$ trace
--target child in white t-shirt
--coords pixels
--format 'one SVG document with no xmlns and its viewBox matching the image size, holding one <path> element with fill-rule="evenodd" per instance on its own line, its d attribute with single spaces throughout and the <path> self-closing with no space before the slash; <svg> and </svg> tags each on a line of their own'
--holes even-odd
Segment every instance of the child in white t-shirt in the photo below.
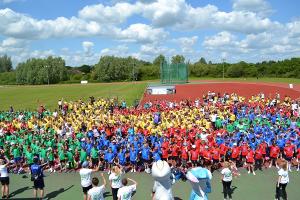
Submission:
<svg viewBox="0 0 300 200">
<path fill-rule="evenodd" d="M 221 179 L 223 187 L 224 200 L 225 198 L 226 200 L 228 195 L 229 199 L 232 199 L 231 191 L 232 175 L 231 166 L 229 162 L 225 162 L 224 165 L 224 167 L 221 172 L 222 176 Z"/>
<path fill-rule="evenodd" d="M 103 194 L 104 194 L 105 189 L 106 181 L 104 177 L 103 173 L 99 174 L 101 175 L 103 183 L 101 186 L 98 186 L 99 182 L 99 179 L 96 177 L 95 176 L 92 180 L 92 184 L 93 188 L 91 188 L 88 192 L 88 200 L 104 200 Z"/>
<path fill-rule="evenodd" d="M 123 187 L 121 187 L 118 191 L 118 195 L 117 193 L 118 200 L 131 200 L 132 194 L 135 190 L 136 192 L 137 182 L 132 179 L 128 178 L 124 178 L 123 180 L 122 178 L 122 183 Z M 127 187 L 128 182 L 127 179 L 133 182 L 135 184 L 128 186 Z"/>
<path fill-rule="evenodd" d="M 287 195 L 286 188 L 288 183 L 289 183 L 288 167 L 288 163 L 289 162 L 285 161 L 282 166 L 278 172 L 278 178 L 276 186 L 276 193 L 275 198 L 276 200 L 279 199 L 280 195 L 280 191 L 281 191 L 283 199 L 287 199 Z"/>
</svg>

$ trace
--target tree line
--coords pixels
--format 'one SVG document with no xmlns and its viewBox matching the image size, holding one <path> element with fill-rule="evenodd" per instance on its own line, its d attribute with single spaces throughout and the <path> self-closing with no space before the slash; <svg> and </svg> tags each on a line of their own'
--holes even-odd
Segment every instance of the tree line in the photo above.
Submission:
<svg viewBox="0 0 300 200">
<path fill-rule="evenodd" d="M 8 55 L 0 56 L 0 84 L 34 84 L 32 85 L 43 84 L 70 83 L 75 82 L 77 83 L 81 80 L 87 80 L 91 82 L 133 81 L 160 79 L 160 64 L 168 59 L 163 55 L 159 55 L 151 62 L 141 60 L 131 57 L 103 56 L 100 58 L 98 63 L 92 66 L 88 65 L 84 65 L 77 67 L 66 66 L 65 62 L 61 57 L 35 58 L 28 59 L 27 61 L 20 63 L 13 70 L 11 59 Z M 208 77 L 217 78 L 223 76 L 227 78 L 250 77 L 267 77 L 290 78 L 300 78 L 300 58 L 293 58 L 280 61 L 265 61 L 257 63 L 248 63 L 243 61 L 236 63 L 214 63 L 207 61 L 202 57 L 197 62 L 193 63 L 186 61 L 185 57 L 181 55 L 176 55 L 171 58 L 171 63 L 186 63 L 188 67 L 190 77 Z"/>
</svg>

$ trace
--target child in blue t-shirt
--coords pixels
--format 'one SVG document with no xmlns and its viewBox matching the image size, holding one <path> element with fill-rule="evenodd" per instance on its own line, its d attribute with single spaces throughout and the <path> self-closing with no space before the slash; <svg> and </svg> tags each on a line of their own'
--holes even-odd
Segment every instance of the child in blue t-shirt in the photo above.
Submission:
<svg viewBox="0 0 300 200">
<path fill-rule="evenodd" d="M 142 161 L 144 165 L 145 169 L 146 174 L 147 173 L 150 173 L 150 167 L 149 169 L 150 159 L 150 149 L 147 143 L 146 142 L 142 148 L 141 155 L 142 153 Z"/>
<path fill-rule="evenodd" d="M 159 148 L 155 147 L 153 153 L 152 152 L 153 157 L 152 155 L 153 159 L 153 161 L 156 162 L 160 160 L 161 160 L 161 150 L 160 152 Z"/>
<path fill-rule="evenodd" d="M 123 168 L 126 164 L 126 150 L 122 148 L 118 151 L 120 152 L 117 154 L 118 160 L 118 164 L 122 166 Z"/>
<path fill-rule="evenodd" d="M 132 168 L 131 172 L 136 172 L 137 165 L 137 161 L 138 151 L 133 147 L 135 146 L 131 146 L 131 148 L 129 152 L 130 161 L 131 167 Z"/>
<path fill-rule="evenodd" d="M 108 174 L 112 173 L 111 172 L 111 169 L 114 162 L 114 155 L 111 148 L 109 148 L 108 151 L 105 152 L 104 158 L 106 163 L 108 163 Z"/>
</svg>

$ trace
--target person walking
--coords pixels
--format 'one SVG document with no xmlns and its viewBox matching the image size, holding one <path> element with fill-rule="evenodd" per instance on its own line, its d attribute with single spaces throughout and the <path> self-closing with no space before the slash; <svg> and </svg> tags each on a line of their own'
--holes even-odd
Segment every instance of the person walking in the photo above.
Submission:
<svg viewBox="0 0 300 200">
<path fill-rule="evenodd" d="M 287 200 L 287 194 L 286 189 L 287 185 L 289 182 L 288 166 L 288 162 L 286 161 L 285 160 L 278 172 L 278 179 L 276 185 L 276 189 L 275 200 L 279 200 L 280 198 L 280 193 L 282 194 L 283 200 Z"/>
<path fill-rule="evenodd" d="M 221 175 L 221 180 L 223 187 L 224 200 L 228 200 L 227 199 L 228 196 L 230 200 L 232 199 L 231 185 L 232 181 L 232 174 L 230 166 L 231 166 L 229 162 L 225 162 L 224 165 L 224 167 L 221 172 L 222 176 Z"/>
<path fill-rule="evenodd" d="M 119 189 L 117 194 L 118 200 L 131 200 L 132 194 L 135 190 L 136 192 L 137 185 L 138 183 L 134 180 L 129 178 L 125 178 L 123 179 L 122 180 L 122 184 L 123 186 Z M 134 185 L 127 186 L 128 182 L 128 180 L 134 183 L 132 184 Z"/>
<path fill-rule="evenodd" d="M 88 200 L 104 200 L 103 194 L 104 194 L 106 184 L 106 180 L 102 172 L 100 175 L 102 178 L 102 182 L 104 183 L 100 186 L 98 186 L 99 182 L 99 179 L 96 177 L 95 176 L 92 180 L 92 184 L 93 188 L 88 191 Z"/>
<path fill-rule="evenodd" d="M 122 170 L 117 166 L 113 166 L 112 168 L 112 172 L 109 177 L 110 184 L 112 192 L 113 200 L 118 200 L 118 197 L 117 196 L 119 188 L 123 187 L 122 186 L 122 173 L 121 175 Z"/>
<path fill-rule="evenodd" d="M 10 164 L 8 160 L 6 160 L 6 164 L 4 160 L 5 159 L 0 159 L 0 179 L 2 187 L 1 189 L 2 193 L 2 199 L 8 199 L 9 197 L 9 176 L 7 168 L 8 165 Z"/>
</svg>

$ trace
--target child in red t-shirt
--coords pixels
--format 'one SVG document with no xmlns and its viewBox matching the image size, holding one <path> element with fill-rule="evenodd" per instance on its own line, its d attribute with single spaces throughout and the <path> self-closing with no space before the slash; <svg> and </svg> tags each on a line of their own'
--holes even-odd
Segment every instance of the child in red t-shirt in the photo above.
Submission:
<svg viewBox="0 0 300 200">
<path fill-rule="evenodd" d="M 256 175 L 254 169 L 254 151 L 250 148 L 248 148 L 248 152 L 246 156 L 246 160 L 247 164 L 248 173 L 249 175 L 252 171 L 253 175 Z"/>
<path fill-rule="evenodd" d="M 295 148 L 295 146 L 290 144 L 292 143 L 289 140 L 286 144 L 286 146 L 284 148 L 284 157 L 285 159 L 288 163 L 288 168 L 290 172 L 292 171 L 291 168 L 291 162 L 294 154 Z"/>
<path fill-rule="evenodd" d="M 279 169 L 277 162 L 278 156 L 279 158 L 280 149 L 274 142 L 273 144 L 270 148 L 270 163 L 269 168 L 271 168 L 273 164 Z"/>
<path fill-rule="evenodd" d="M 187 163 L 189 159 L 189 153 L 188 148 L 187 146 L 183 146 L 181 149 L 181 167 L 184 171 L 187 170 Z"/>
<path fill-rule="evenodd" d="M 196 148 L 196 145 L 192 145 L 192 149 L 190 153 L 191 157 L 192 167 L 196 167 L 198 163 L 199 159 L 199 152 Z"/>
<path fill-rule="evenodd" d="M 256 149 L 254 159 L 255 157 L 255 169 L 258 169 L 262 171 L 263 157 L 263 148 L 262 150 L 261 146 L 260 146 Z"/>
</svg>

